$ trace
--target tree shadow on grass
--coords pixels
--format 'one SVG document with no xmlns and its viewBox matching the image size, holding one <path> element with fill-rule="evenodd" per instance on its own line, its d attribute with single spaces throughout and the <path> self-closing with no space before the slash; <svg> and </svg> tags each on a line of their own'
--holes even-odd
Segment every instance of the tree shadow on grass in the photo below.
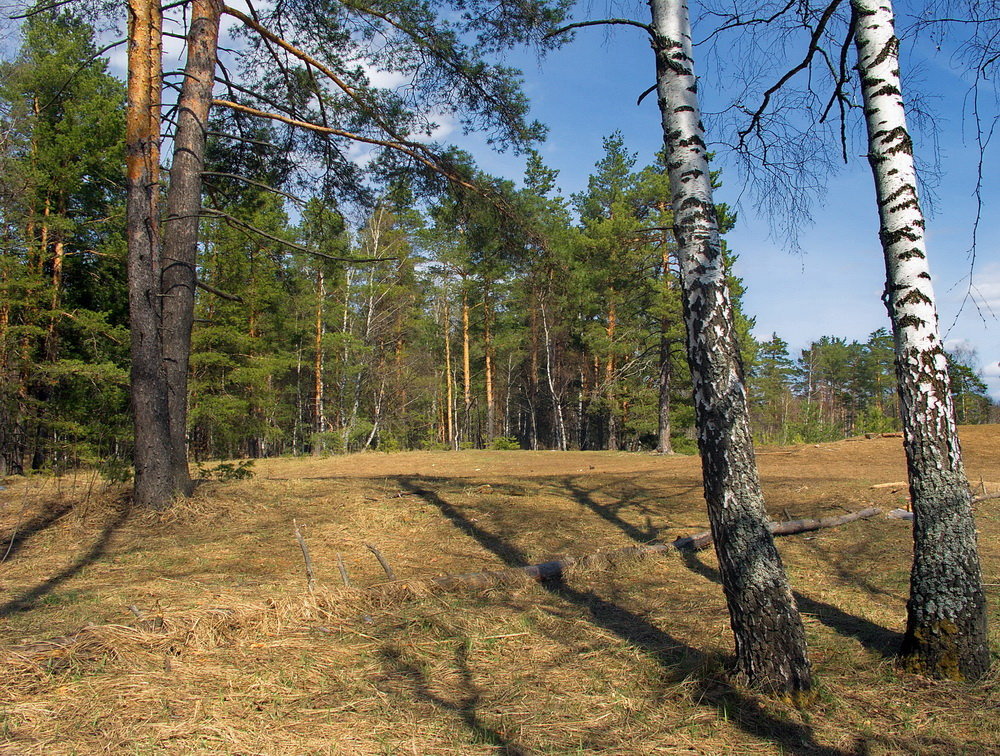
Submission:
<svg viewBox="0 0 1000 756">
<path fill-rule="evenodd" d="M 772 741 L 789 753 L 805 756 L 849 756 L 849 752 L 816 743 L 812 729 L 807 725 L 781 719 L 766 711 L 760 703 L 721 680 L 704 674 L 704 670 L 713 666 L 713 659 L 703 652 L 688 645 L 638 615 L 599 596 L 592 591 L 583 591 L 570 587 L 559 577 L 540 582 L 541 586 L 552 595 L 587 612 L 595 625 L 652 655 L 677 680 L 698 679 L 697 702 L 723 712 L 728 719 L 752 736 Z M 509 567 L 523 567 L 529 563 L 525 554 L 499 536 L 481 527 L 467 518 L 431 487 L 446 482 L 423 478 L 396 477 L 400 487 L 439 509 L 457 528 L 503 560 Z"/>
<path fill-rule="evenodd" d="M 60 572 L 41 583 L 0 605 L 0 618 L 9 616 L 17 612 L 32 610 L 37 604 L 38 600 L 48 594 L 58 586 L 78 574 L 81 570 L 97 561 L 104 553 L 113 535 L 128 517 L 130 510 L 128 503 L 123 501 L 119 503 L 117 510 L 114 514 L 104 525 L 94 542 L 75 561 Z"/>
<path fill-rule="evenodd" d="M 854 639 L 867 649 L 886 658 L 894 658 L 902 641 L 902 634 L 857 616 L 845 612 L 837 607 L 812 598 L 793 590 L 793 594 L 800 611 L 809 614 L 840 635 Z M 683 550 L 681 554 L 682 562 L 693 572 L 721 586 L 721 578 L 718 571 L 702 562 L 695 551 Z"/>
<path fill-rule="evenodd" d="M 42 509 L 26 522 L 16 524 L 14 528 L 9 531 L 0 535 L 0 561 L 8 559 L 19 553 L 24 547 L 27 541 L 53 524 L 59 519 L 72 510 L 73 504 L 66 502 L 48 502 Z"/>
<path fill-rule="evenodd" d="M 471 734 L 475 742 L 494 746 L 502 756 L 527 756 L 530 752 L 517 744 L 499 730 L 484 724 L 478 712 L 482 693 L 474 682 L 468 658 L 468 645 L 460 644 L 455 652 L 455 665 L 459 671 L 461 691 L 456 701 L 432 691 L 430 677 L 421 664 L 408 658 L 404 650 L 394 646 L 383 648 L 379 653 L 384 668 L 396 679 L 402 678 L 414 695 L 446 711 L 456 714 Z"/>
<path fill-rule="evenodd" d="M 837 607 L 808 597 L 798 592 L 792 591 L 800 610 L 816 617 L 819 621 L 839 634 L 856 639 L 866 648 L 888 658 L 894 657 L 902 640 L 902 634 L 845 612 Z M 619 507 L 598 503 L 588 491 L 567 480 L 567 485 L 579 503 L 618 527 L 628 536 L 640 543 L 647 543 L 651 537 L 620 517 L 618 513 Z M 692 550 L 681 550 L 682 562 L 692 571 L 721 586 L 721 578 L 718 571 L 704 564 Z"/>
<path fill-rule="evenodd" d="M 645 530 L 625 520 L 620 513 L 625 506 L 636 506 L 636 503 L 626 499 L 614 504 L 602 504 L 596 501 L 593 495 L 594 491 L 583 488 L 572 477 L 567 477 L 560 482 L 570 492 L 573 499 L 603 519 L 621 530 L 632 539 L 639 543 L 647 543 L 655 539 L 659 533 L 659 529 L 652 525 L 649 508 L 639 505 L 637 509 L 638 513 L 646 515 L 646 525 Z M 680 495 L 701 489 L 700 484 L 686 488 Z"/>
</svg>

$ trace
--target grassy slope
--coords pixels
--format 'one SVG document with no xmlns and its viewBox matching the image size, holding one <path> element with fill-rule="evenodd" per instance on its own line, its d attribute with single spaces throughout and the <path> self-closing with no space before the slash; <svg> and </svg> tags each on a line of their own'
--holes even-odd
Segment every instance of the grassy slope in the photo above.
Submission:
<svg viewBox="0 0 1000 756">
<path fill-rule="evenodd" d="M 12 554 L 0 567 L 0 753 L 480 754 L 497 753 L 799 753 L 1000 753 L 999 693 L 995 678 L 974 687 L 897 675 L 889 659 L 905 617 L 910 537 L 903 522 L 878 520 L 779 541 L 799 599 L 822 689 L 817 705 L 803 713 L 728 686 L 723 675 L 731 640 L 712 553 L 631 561 L 603 571 L 574 572 L 558 585 L 514 583 L 485 590 L 434 591 L 421 580 L 435 575 L 516 565 L 675 537 L 705 528 L 697 459 L 608 453 L 460 452 L 260 461 L 251 481 L 205 484 L 196 497 L 160 519 L 123 514 L 110 491 L 87 477 L 8 482 L 0 512 L 2 551 L 17 527 Z M 870 487 L 906 478 L 899 439 L 878 439 L 759 451 L 768 500 L 775 518 L 828 515 L 874 503 L 887 508 L 902 503 L 906 489 Z M 970 478 L 999 490 L 1000 426 L 962 429 Z M 1000 501 L 983 503 L 977 516 L 995 628 L 1000 557 Z M 303 526 L 320 584 L 308 595 L 292 519 Z M 377 544 L 407 585 L 389 585 L 365 543 Z M 66 648 L 39 646 L 36 641 L 73 633 L 94 625 Z M 350 571 L 356 589 L 339 588 L 338 552 Z"/>
</svg>

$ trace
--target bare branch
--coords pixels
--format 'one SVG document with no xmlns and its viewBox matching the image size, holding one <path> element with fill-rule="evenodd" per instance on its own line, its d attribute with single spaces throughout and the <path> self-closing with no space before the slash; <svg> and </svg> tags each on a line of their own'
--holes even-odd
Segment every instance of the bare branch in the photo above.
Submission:
<svg viewBox="0 0 1000 756">
<path fill-rule="evenodd" d="M 238 174 L 210 171 L 202 171 L 202 176 L 211 176 L 238 180 L 251 185 L 279 195 L 287 198 L 295 203 L 305 205 L 306 201 L 297 196 L 281 190 L 262 182 L 257 181 Z"/>
<path fill-rule="evenodd" d="M 219 218 L 231 226 L 238 229 L 267 239 L 304 253 L 332 261 L 343 262 L 352 264 L 373 263 L 399 260 L 395 257 L 367 258 L 352 258 L 333 256 L 274 235 L 224 212 L 210 208 L 203 208 L 201 212 L 202 216 Z"/>
<path fill-rule="evenodd" d="M 744 129 L 739 132 L 739 137 L 741 141 L 757 127 L 768 105 L 773 94 L 780 90 L 788 81 L 801 71 L 809 67 L 813 58 L 819 49 L 819 44 L 827 24 L 840 4 L 842 0 L 832 0 L 823 13 L 811 36 L 806 55 L 800 63 L 785 73 L 778 81 L 764 93 L 761 104 L 751 115 L 751 121 Z"/>
<path fill-rule="evenodd" d="M 611 18 L 611 19 L 596 20 L 572 23 L 555 30 L 544 35 L 543 39 L 549 39 L 567 32 L 574 29 L 600 25 L 624 25 L 636 27 L 642 29 L 651 36 L 655 35 L 653 29 L 650 25 L 630 19 Z"/>
<path fill-rule="evenodd" d="M 201 289 L 225 300 L 240 303 L 244 303 L 244 300 L 240 296 L 227 293 L 201 281 L 202 280 L 196 280 L 196 286 Z"/>
</svg>

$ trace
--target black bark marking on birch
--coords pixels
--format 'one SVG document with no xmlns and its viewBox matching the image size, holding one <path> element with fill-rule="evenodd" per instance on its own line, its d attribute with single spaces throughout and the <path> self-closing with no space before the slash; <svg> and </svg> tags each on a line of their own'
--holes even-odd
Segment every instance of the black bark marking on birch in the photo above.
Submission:
<svg viewBox="0 0 1000 756">
<path fill-rule="evenodd" d="M 921 291 L 913 287 L 910 292 L 897 301 L 899 305 L 920 304 L 927 304 L 932 305 L 933 301 Z"/>
<path fill-rule="evenodd" d="M 913 194 L 913 189 L 911 185 L 905 184 L 893 192 L 885 196 L 881 201 L 882 204 L 887 204 L 904 194 L 908 193 Z"/>
<path fill-rule="evenodd" d="M 682 139 L 677 142 L 677 147 L 682 148 L 694 146 L 697 147 L 699 152 L 703 151 L 706 147 L 704 140 L 699 134 L 695 134 L 685 139 Z"/>
<path fill-rule="evenodd" d="M 912 242 L 916 242 L 920 239 L 922 235 L 913 231 L 910 227 L 905 227 L 892 231 L 884 231 L 880 232 L 880 236 L 885 246 L 893 247 L 905 238 Z"/>
<path fill-rule="evenodd" d="M 891 57 L 898 57 L 899 41 L 894 35 L 882 48 L 875 58 L 867 66 L 874 67 L 883 63 Z M 898 77 L 898 69 L 895 72 Z"/>
<path fill-rule="evenodd" d="M 908 314 L 899 318 L 898 322 L 900 330 L 910 327 L 921 328 L 926 325 L 926 321 L 912 314 Z"/>
<path fill-rule="evenodd" d="M 694 112 L 696 109 L 688 105 L 678 106 L 678 107 L 674 108 L 674 113 L 689 112 Z"/>
<path fill-rule="evenodd" d="M 898 260 L 903 261 L 916 258 L 922 259 L 926 257 L 925 253 L 918 248 L 910 248 L 912 249 L 905 250 L 897 254 L 896 256 Z M 911 242 L 917 239 L 910 237 Z M 930 276 L 924 273 L 929 278 Z"/>
<path fill-rule="evenodd" d="M 897 204 L 890 206 L 890 211 L 895 213 L 907 208 L 919 208 L 919 203 L 916 197 L 912 197 Z"/>
</svg>

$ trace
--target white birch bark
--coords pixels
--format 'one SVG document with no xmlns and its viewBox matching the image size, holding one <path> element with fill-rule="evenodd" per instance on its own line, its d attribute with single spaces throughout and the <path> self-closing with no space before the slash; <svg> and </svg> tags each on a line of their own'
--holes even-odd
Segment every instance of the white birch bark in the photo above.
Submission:
<svg viewBox="0 0 1000 756">
<path fill-rule="evenodd" d="M 691 367 L 705 495 L 736 645 L 736 673 L 752 687 L 797 697 L 809 695 L 811 676 L 801 620 L 768 525 L 751 440 L 746 398 L 714 202 L 693 62 L 688 7 L 682 0 L 651 0 L 653 44 L 656 55 L 657 90 L 667 153 L 687 336 L 688 361 Z"/>
<path fill-rule="evenodd" d="M 888 275 L 884 298 L 893 326 L 897 373 L 914 520 L 914 557 L 906 634 L 901 652 L 906 666 L 921 673 L 947 677 L 978 678 L 987 672 L 990 662 L 986 636 L 986 613 L 969 487 L 964 471 L 954 416 L 946 359 L 940 335 L 924 236 L 925 223 L 919 202 L 912 144 L 907 126 L 899 72 L 898 48 L 891 0 L 851 0 L 856 19 L 856 41 L 869 143 L 869 159 L 874 177 L 880 217 L 880 236 Z"/>
</svg>

